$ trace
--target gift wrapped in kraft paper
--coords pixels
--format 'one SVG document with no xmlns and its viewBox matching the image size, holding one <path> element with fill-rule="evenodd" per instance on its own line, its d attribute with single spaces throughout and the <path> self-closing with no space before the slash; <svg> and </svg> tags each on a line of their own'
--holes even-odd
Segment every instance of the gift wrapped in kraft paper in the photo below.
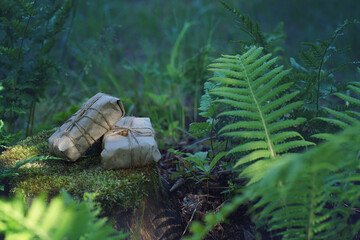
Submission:
<svg viewBox="0 0 360 240">
<path fill-rule="evenodd" d="M 125 117 L 116 123 L 112 130 L 105 134 L 103 140 L 103 150 L 101 154 L 102 163 L 105 169 L 116 169 L 125 168 L 140 167 L 149 164 L 154 161 L 159 161 L 161 157 L 157 144 L 154 137 L 154 131 L 152 127 L 150 119 L 148 118 Z"/>
<path fill-rule="evenodd" d="M 69 161 L 75 161 L 82 156 L 83 153 L 96 141 L 112 128 L 114 124 L 120 120 L 124 116 L 125 112 L 124 108 L 120 99 L 102 93 L 98 93 L 91 98 L 73 115 L 49 138 L 50 153 Z"/>
</svg>

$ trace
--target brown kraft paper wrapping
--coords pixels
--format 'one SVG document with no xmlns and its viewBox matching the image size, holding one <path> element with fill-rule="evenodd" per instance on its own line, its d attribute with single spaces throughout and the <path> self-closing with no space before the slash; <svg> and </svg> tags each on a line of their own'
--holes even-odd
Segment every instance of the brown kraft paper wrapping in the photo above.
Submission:
<svg viewBox="0 0 360 240">
<path fill-rule="evenodd" d="M 154 131 L 152 127 L 150 119 L 146 118 L 125 117 L 116 123 L 112 130 L 105 134 L 103 140 L 103 150 L 101 153 L 102 163 L 105 169 L 115 169 L 136 167 L 140 167 L 149 164 L 154 161 L 156 162 L 160 160 L 161 155 L 154 137 Z"/>
<path fill-rule="evenodd" d="M 124 108 L 120 99 L 102 93 L 98 93 L 91 98 L 72 116 L 49 138 L 50 153 L 69 161 L 75 161 L 82 156 L 83 153 L 96 141 L 112 128 L 111 127 L 123 117 L 125 113 Z"/>
</svg>

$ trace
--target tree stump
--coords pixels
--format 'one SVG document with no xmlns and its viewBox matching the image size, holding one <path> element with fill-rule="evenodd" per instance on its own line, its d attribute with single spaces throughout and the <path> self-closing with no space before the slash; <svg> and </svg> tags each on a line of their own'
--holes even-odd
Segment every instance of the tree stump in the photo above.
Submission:
<svg viewBox="0 0 360 240">
<path fill-rule="evenodd" d="M 57 195 L 61 189 L 65 189 L 73 198 L 82 200 L 85 192 L 89 192 L 95 194 L 95 201 L 102 205 L 102 217 L 107 217 L 117 231 L 121 229 L 131 233 L 130 239 L 150 240 L 155 239 L 180 239 L 183 228 L 179 214 L 171 208 L 168 198 L 164 192 L 159 173 L 157 163 L 140 168 L 113 170 L 104 170 L 101 164 L 100 152 L 93 149 L 90 155 L 84 156 L 74 163 L 56 159 L 51 159 L 27 164 L 19 169 L 19 175 L 10 179 L 7 183 L 5 188 L 9 195 L 20 193 L 29 201 L 37 195 L 44 192 L 51 198 Z M 15 165 L 17 161 L 42 155 L 49 155 L 48 148 L 48 138 L 55 131 L 44 131 L 34 136 L 21 141 L 15 146 L 3 152 L 0 157 L 0 170 L 9 168 Z"/>
</svg>

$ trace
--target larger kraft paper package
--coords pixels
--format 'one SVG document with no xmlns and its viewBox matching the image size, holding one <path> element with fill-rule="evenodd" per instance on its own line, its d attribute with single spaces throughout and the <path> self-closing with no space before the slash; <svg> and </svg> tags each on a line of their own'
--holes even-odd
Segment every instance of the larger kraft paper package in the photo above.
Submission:
<svg viewBox="0 0 360 240">
<path fill-rule="evenodd" d="M 120 120 L 124 116 L 125 112 L 124 108 L 120 99 L 102 93 L 98 93 L 91 98 L 71 117 L 49 138 L 49 147 L 50 153 L 69 161 L 75 161 L 82 156 L 85 151 L 96 141 L 112 128 L 114 124 Z"/>
<path fill-rule="evenodd" d="M 149 118 L 124 117 L 120 121 L 116 123 L 112 130 L 105 134 L 103 140 L 103 150 L 101 153 L 102 164 L 105 169 L 116 169 L 138 167 L 144 166 L 153 162 L 159 161 L 161 157 L 157 144 L 154 137 L 154 132 Z"/>
</svg>

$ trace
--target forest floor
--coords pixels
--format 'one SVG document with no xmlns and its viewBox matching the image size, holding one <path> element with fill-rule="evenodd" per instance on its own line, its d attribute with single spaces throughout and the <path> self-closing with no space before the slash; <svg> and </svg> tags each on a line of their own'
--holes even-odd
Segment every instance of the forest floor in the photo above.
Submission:
<svg viewBox="0 0 360 240">
<path fill-rule="evenodd" d="M 204 215 L 209 212 L 217 212 L 228 200 L 228 196 L 223 193 L 230 189 L 228 181 L 232 181 L 234 184 L 234 179 L 239 179 L 234 173 L 225 169 L 220 167 L 216 168 L 214 175 L 207 181 L 197 182 L 191 179 L 187 179 L 182 176 L 176 178 L 172 177 L 178 170 L 178 165 L 184 163 L 181 157 L 167 151 L 162 151 L 162 158 L 159 162 L 160 174 L 164 181 L 165 189 L 169 196 L 170 201 L 174 208 L 180 214 L 184 230 L 182 236 L 190 235 L 189 227 L 192 222 L 197 221 L 201 221 Z M 215 226 L 205 239 L 210 240 L 234 239 L 235 240 L 251 240 L 255 239 L 255 225 L 246 214 L 246 205 L 236 210 L 225 222 Z M 189 139 L 185 139 L 175 149 L 182 150 L 188 143 Z M 200 178 L 204 176 L 194 176 L 194 178 Z M 239 180 L 235 184 L 240 184 Z"/>
</svg>

